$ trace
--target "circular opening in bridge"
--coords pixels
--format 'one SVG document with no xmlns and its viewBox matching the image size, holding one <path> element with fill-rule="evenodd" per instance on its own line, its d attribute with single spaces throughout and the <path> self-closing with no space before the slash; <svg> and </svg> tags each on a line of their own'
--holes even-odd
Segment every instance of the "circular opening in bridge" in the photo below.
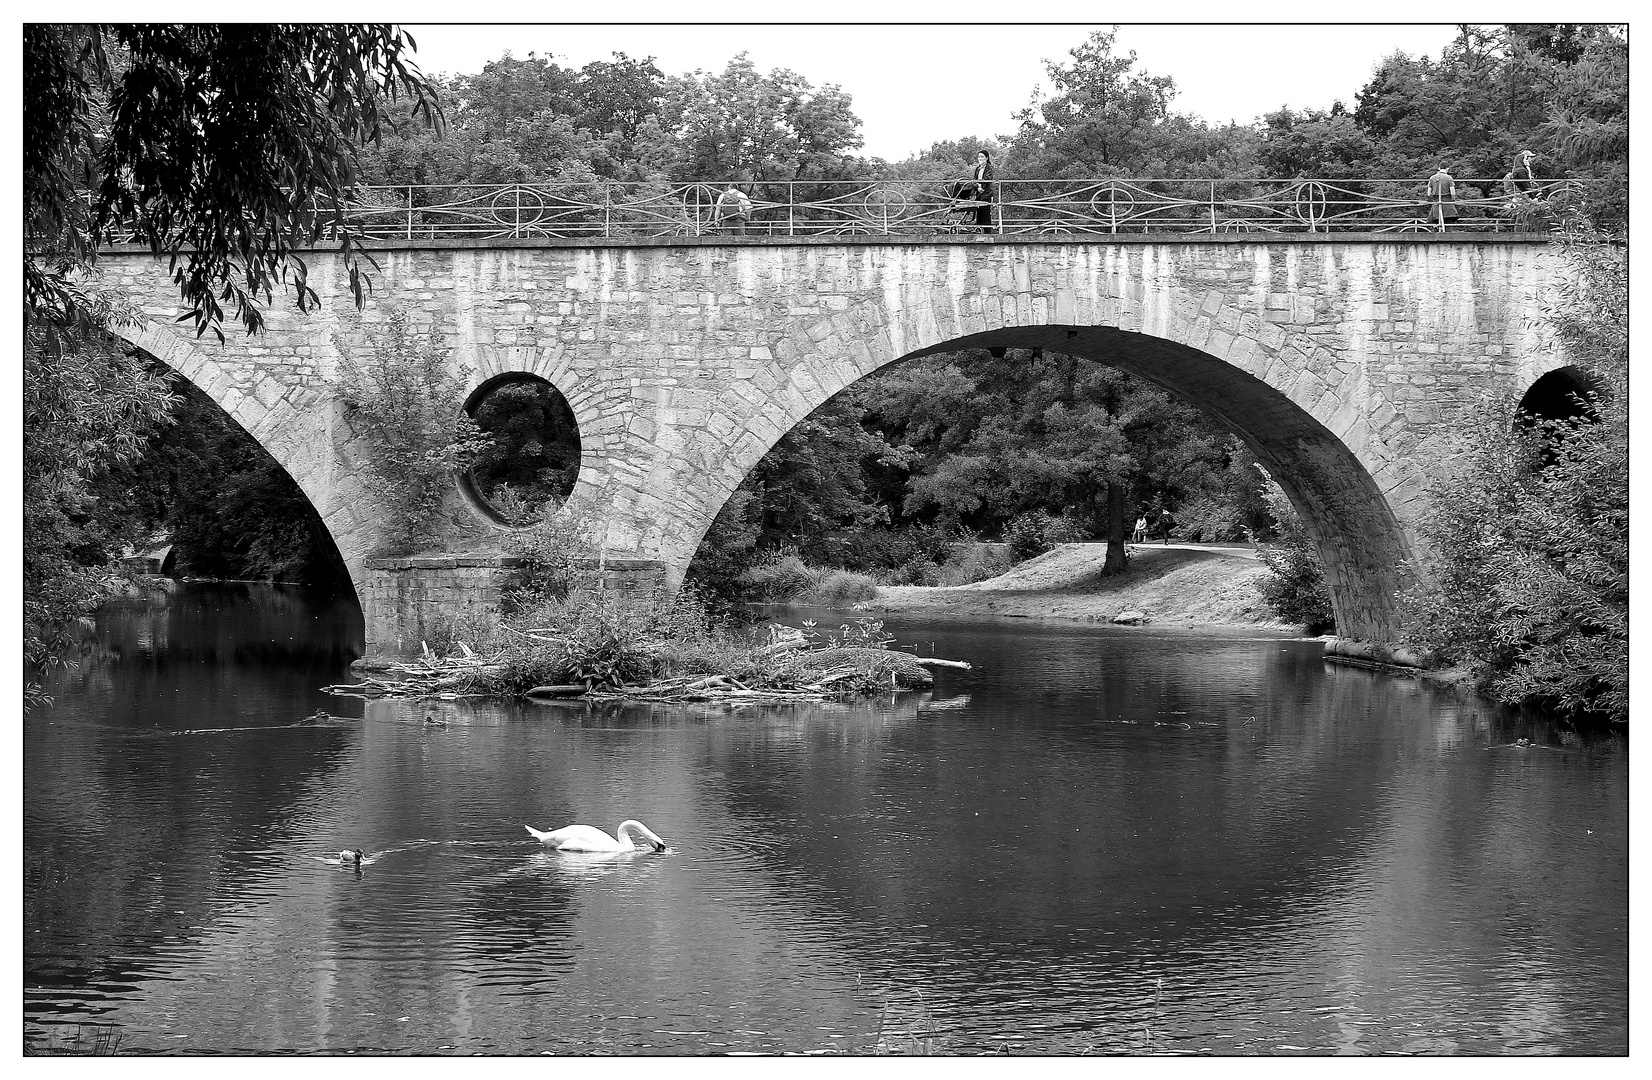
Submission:
<svg viewBox="0 0 1652 1080">
<path fill-rule="evenodd" d="M 483 514 L 496 523 L 515 528 L 530 526 L 560 507 L 572 491 L 579 473 L 581 445 L 575 416 L 564 395 L 544 379 L 528 373 L 507 373 L 484 382 L 471 396 L 464 408 L 492 442 L 461 480 L 461 487 Z"/>
</svg>

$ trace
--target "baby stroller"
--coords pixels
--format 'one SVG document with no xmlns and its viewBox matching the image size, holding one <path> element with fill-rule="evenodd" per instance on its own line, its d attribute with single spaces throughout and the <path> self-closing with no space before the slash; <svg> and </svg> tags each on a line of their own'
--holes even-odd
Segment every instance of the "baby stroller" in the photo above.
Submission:
<svg viewBox="0 0 1652 1080">
<path fill-rule="evenodd" d="M 948 186 L 947 193 L 950 203 L 943 211 L 938 221 L 940 227 L 949 232 L 968 231 L 979 224 L 979 213 L 986 195 L 982 185 L 973 180 L 955 180 Z"/>
</svg>

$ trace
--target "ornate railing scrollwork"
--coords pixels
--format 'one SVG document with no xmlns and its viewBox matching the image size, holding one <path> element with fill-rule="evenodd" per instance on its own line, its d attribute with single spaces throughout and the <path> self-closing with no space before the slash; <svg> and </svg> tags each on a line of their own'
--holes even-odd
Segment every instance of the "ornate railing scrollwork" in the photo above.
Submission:
<svg viewBox="0 0 1652 1080">
<path fill-rule="evenodd" d="M 1426 182 L 1418 179 L 1113 179 L 995 180 L 987 199 L 963 198 L 959 180 L 787 180 L 741 184 L 754 206 L 746 228 L 747 237 L 918 235 L 981 229 L 978 214 L 989 202 L 992 233 L 1058 236 L 1133 233 L 1188 234 L 1382 232 L 1406 233 L 1440 229 L 1426 195 Z M 406 185 L 357 188 L 343 212 L 347 223 L 367 238 L 389 240 L 457 238 L 596 239 L 716 235 L 715 205 L 727 183 L 623 182 L 587 179 L 510 185 Z M 1508 194 L 1497 180 L 1457 180 L 1456 216 L 1448 228 L 1507 232 L 1524 228 L 1531 205 L 1580 180 L 1546 181 L 1531 190 Z"/>
</svg>

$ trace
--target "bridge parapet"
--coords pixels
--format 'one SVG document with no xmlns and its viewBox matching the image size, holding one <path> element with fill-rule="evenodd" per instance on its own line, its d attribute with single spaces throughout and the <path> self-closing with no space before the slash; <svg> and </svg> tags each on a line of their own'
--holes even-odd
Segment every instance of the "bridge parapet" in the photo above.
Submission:
<svg viewBox="0 0 1652 1080">
<path fill-rule="evenodd" d="M 967 181 L 879 180 L 764 181 L 737 185 L 750 196 L 751 210 L 737 234 L 757 237 L 943 235 L 977 232 L 1058 239 L 1063 236 L 1387 233 L 1520 232 L 1526 211 L 1566 188 L 1586 186 L 1590 181 L 1535 181 L 1525 190 L 1505 191 L 1503 181 L 1460 179 L 1449 223 L 1438 219 L 1426 196 L 1426 179 L 1160 179 L 995 180 L 984 190 Z M 366 239 L 419 240 L 448 238 L 591 239 L 736 235 L 735 228 L 719 225 L 718 200 L 729 184 L 595 181 L 576 183 L 363 186 L 343 209 L 345 222 Z M 977 223 L 983 209 L 992 221 L 985 229 Z"/>
</svg>

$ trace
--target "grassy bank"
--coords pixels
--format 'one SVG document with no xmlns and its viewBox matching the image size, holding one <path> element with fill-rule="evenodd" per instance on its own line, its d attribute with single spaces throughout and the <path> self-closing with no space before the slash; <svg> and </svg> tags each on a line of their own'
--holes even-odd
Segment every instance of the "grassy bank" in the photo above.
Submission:
<svg viewBox="0 0 1652 1080">
<path fill-rule="evenodd" d="M 920 612 L 940 614 L 986 614 L 1109 622 L 1122 613 L 1139 612 L 1149 624 L 1254 626 L 1285 630 L 1300 628 L 1280 620 L 1262 599 L 1258 584 L 1269 572 L 1248 550 L 1136 545 L 1125 573 L 1113 575 L 1102 574 L 1105 544 L 1065 544 L 987 580 L 951 588 L 882 587 L 864 609 L 882 612 Z"/>
</svg>

